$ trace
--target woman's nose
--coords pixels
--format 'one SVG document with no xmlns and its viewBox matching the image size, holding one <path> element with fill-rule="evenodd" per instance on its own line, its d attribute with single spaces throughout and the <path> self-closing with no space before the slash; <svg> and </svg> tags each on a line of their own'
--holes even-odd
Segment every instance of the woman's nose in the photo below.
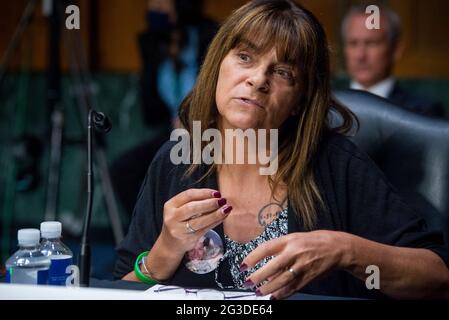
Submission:
<svg viewBox="0 0 449 320">
<path fill-rule="evenodd" d="M 253 70 L 247 80 L 247 84 L 262 92 L 266 92 L 268 91 L 270 86 L 268 72 L 266 68 L 260 67 L 258 68 Z"/>
</svg>

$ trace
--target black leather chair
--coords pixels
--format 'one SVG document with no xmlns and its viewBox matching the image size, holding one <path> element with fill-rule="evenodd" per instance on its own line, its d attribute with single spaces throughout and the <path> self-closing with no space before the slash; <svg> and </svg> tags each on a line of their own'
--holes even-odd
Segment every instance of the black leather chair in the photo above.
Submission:
<svg viewBox="0 0 449 320">
<path fill-rule="evenodd" d="M 394 105 L 387 100 L 371 94 L 356 90 L 343 90 L 334 92 L 334 96 L 343 104 L 353 111 L 359 120 L 361 126 L 351 139 L 360 148 L 369 154 L 408 203 L 416 208 L 425 218 L 430 229 L 437 229 L 444 232 L 447 246 L 449 242 L 449 121 L 443 119 L 427 117 L 413 113 Z M 331 121 L 339 121 L 334 115 Z"/>
</svg>

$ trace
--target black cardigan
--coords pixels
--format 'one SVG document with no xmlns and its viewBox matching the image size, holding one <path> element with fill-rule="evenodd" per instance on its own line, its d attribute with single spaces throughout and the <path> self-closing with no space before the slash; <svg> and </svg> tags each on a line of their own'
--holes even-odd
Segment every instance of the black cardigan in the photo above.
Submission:
<svg viewBox="0 0 449 320">
<path fill-rule="evenodd" d="M 449 267 L 449 251 L 445 246 L 441 233 L 427 231 L 425 222 L 416 212 L 404 203 L 371 159 L 346 138 L 337 134 L 326 134 L 321 141 L 314 162 L 315 178 L 327 208 L 318 212 L 316 229 L 322 229 L 344 231 L 371 240 L 390 245 L 430 249 L 442 258 Z M 215 173 L 199 183 L 195 183 L 201 175 L 206 172 L 208 166 L 204 165 L 189 178 L 183 179 L 187 165 L 173 165 L 170 160 L 170 148 L 177 143 L 169 141 L 161 148 L 151 164 L 140 191 L 127 236 L 117 248 L 118 257 L 114 272 L 115 278 L 120 278 L 131 271 L 137 255 L 144 251 L 151 249 L 159 234 L 163 223 L 163 204 L 175 195 L 189 188 L 207 188 L 218 189 Z M 334 271 L 324 278 L 314 281 L 301 290 L 301 292 L 315 294 L 354 297 L 384 297 L 379 291 L 366 289 L 364 282 L 343 271 Z M 214 272 L 202 275 L 192 273 L 181 263 L 170 281 L 171 284 L 189 287 L 216 287 Z M 288 218 L 288 233 L 305 231 L 289 205 Z M 223 228 L 220 224 L 214 230 L 223 238 Z"/>
</svg>

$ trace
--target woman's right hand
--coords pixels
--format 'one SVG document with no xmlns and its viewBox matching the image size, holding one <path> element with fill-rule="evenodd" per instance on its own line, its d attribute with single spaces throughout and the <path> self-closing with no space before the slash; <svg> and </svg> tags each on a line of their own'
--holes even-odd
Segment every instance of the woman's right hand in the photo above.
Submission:
<svg viewBox="0 0 449 320">
<path fill-rule="evenodd" d="M 193 188 L 182 192 L 173 197 L 164 204 L 164 221 L 161 233 L 160 238 L 165 244 L 169 244 L 170 249 L 176 251 L 179 255 L 183 255 L 188 251 L 194 248 L 199 239 L 209 230 L 222 223 L 231 211 L 232 207 L 226 204 L 226 199 L 221 197 L 220 192 L 212 189 L 193 189 Z"/>
</svg>

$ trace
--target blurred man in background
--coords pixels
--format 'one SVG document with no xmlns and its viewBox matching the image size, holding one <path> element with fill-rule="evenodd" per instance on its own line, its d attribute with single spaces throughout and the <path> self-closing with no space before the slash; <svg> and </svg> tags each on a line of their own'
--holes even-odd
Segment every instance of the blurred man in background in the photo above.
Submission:
<svg viewBox="0 0 449 320">
<path fill-rule="evenodd" d="M 148 126 L 152 126 L 164 124 L 168 121 L 176 124 L 178 106 L 194 85 L 199 68 L 208 45 L 218 28 L 217 24 L 203 15 L 203 0 L 148 0 L 146 16 L 147 29 L 138 36 L 138 40 L 143 66 L 141 76 L 141 93 L 143 113 L 145 122 Z"/>
<path fill-rule="evenodd" d="M 142 64 L 140 83 L 140 91 L 142 111 L 145 125 L 158 131 L 152 138 L 124 153 L 112 163 L 110 172 L 114 189 L 126 213 L 131 216 L 141 183 L 152 160 L 161 145 L 169 139 L 171 130 L 179 126 L 177 113 L 179 105 L 195 84 L 197 75 L 208 45 L 218 28 L 217 24 L 203 15 L 203 0 L 148 0 L 145 16 L 147 27 L 143 32 L 138 35 L 138 43 L 140 51 Z"/>
<path fill-rule="evenodd" d="M 443 106 L 428 99 L 405 91 L 397 82 L 393 75 L 394 67 L 401 57 L 402 49 L 400 42 L 401 24 L 399 16 L 391 10 L 385 7 L 380 7 L 380 29 L 367 29 L 365 23 L 370 14 L 365 13 L 366 6 L 357 6 L 351 8 L 343 19 L 342 28 L 342 37 L 344 45 L 344 53 L 346 69 L 351 80 L 350 89 L 364 90 L 390 100 L 395 104 L 411 111 L 430 116 L 444 116 Z"/>
</svg>

